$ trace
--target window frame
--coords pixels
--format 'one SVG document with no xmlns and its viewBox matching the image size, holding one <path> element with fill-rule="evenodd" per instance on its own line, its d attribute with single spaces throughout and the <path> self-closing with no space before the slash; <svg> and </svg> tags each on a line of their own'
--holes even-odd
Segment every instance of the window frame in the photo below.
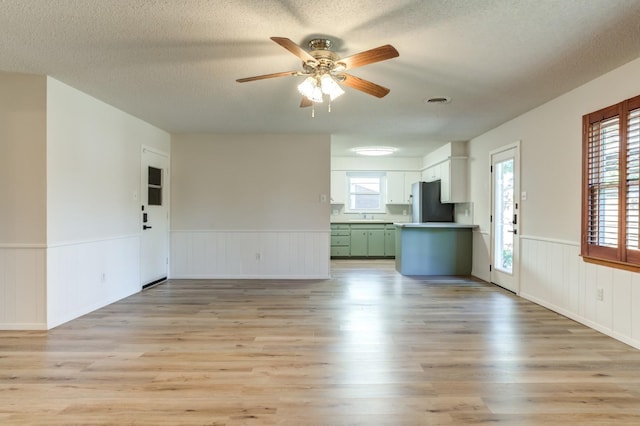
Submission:
<svg viewBox="0 0 640 426">
<path fill-rule="evenodd" d="M 628 247 L 628 215 L 630 208 L 634 215 L 639 215 L 637 196 L 631 202 L 628 196 L 630 187 L 640 185 L 637 172 L 632 174 L 637 176 L 631 180 L 628 167 L 630 157 L 637 169 L 640 153 L 637 146 L 629 153 L 630 136 L 637 145 L 638 134 L 628 135 L 630 113 L 640 109 L 640 95 L 634 97 L 583 116 L 582 121 L 582 150 L 581 255 L 585 261 L 627 270 L 640 271 L 640 247 Z M 618 122 L 617 137 L 617 163 L 617 181 L 612 181 L 606 177 L 603 168 L 605 155 L 600 152 L 609 142 L 600 137 L 604 134 L 601 130 L 592 138 L 592 128 L 616 117 Z M 615 208 L 615 226 L 611 226 L 612 230 L 617 232 L 615 245 L 600 242 L 600 236 L 605 228 L 596 222 L 605 216 L 602 212 L 603 198 L 598 197 L 594 200 L 592 194 L 602 194 L 603 190 L 613 188 L 617 193 Z M 631 225 L 639 223 L 636 216 Z M 597 182 L 593 183 L 593 176 L 597 176 Z M 590 160 L 597 155 L 597 162 Z M 637 232 L 637 224 L 632 231 Z M 598 236 L 594 237 L 595 232 Z"/>
<path fill-rule="evenodd" d="M 386 189 L 386 172 L 364 171 L 362 172 L 347 172 L 346 177 L 346 189 L 345 212 L 350 213 L 385 213 L 386 211 L 385 199 Z M 354 178 L 378 178 L 380 187 L 378 194 L 380 201 L 378 209 L 366 208 L 353 208 L 351 202 L 352 197 L 351 184 L 351 179 Z"/>
</svg>

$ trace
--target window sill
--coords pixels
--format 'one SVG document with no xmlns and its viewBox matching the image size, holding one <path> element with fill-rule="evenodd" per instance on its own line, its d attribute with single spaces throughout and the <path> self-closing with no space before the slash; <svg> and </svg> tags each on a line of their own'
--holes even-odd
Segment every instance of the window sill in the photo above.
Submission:
<svg viewBox="0 0 640 426">
<path fill-rule="evenodd" d="M 607 267 L 625 270 L 633 272 L 640 272 L 640 265 L 622 262 L 602 259 L 585 256 L 581 254 L 581 256 L 585 262 Z"/>
</svg>

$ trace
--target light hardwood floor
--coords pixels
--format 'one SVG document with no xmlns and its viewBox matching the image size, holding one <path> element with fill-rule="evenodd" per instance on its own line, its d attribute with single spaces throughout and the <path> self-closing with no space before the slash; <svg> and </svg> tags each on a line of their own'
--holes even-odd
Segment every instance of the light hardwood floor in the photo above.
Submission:
<svg viewBox="0 0 640 426">
<path fill-rule="evenodd" d="M 333 279 L 324 281 L 214 280 L 173 280 L 46 332 L 0 332 L 0 424 L 95 424 L 208 425 L 215 424 L 350 425 L 453 425 L 495 423 L 510 425 L 640 424 L 640 351 L 482 281 L 456 278 L 408 278 L 395 273 L 391 261 L 333 261 Z"/>
</svg>

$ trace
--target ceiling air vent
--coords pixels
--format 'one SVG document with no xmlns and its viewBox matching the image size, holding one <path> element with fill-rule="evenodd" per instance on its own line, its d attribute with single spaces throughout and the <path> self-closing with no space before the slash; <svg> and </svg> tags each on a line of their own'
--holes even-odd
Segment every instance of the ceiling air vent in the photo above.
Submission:
<svg viewBox="0 0 640 426">
<path fill-rule="evenodd" d="M 424 99 L 424 102 L 430 104 L 446 104 L 451 102 L 451 98 L 447 97 L 431 97 L 433 98 L 428 98 Z"/>
</svg>

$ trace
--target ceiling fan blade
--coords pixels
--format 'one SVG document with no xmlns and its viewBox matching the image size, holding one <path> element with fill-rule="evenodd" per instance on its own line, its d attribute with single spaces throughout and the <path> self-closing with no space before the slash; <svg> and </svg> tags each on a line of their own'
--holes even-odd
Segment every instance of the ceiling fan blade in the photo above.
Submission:
<svg viewBox="0 0 640 426">
<path fill-rule="evenodd" d="M 390 91 L 390 89 L 384 87 L 371 82 L 349 74 L 339 74 L 345 78 L 342 84 L 371 95 L 376 97 L 381 98 L 387 95 Z"/>
<path fill-rule="evenodd" d="M 361 52 L 339 60 L 337 63 L 345 65 L 345 70 L 347 70 L 377 62 L 383 61 L 389 59 L 400 56 L 398 52 L 392 45 L 385 45 L 373 49 Z"/>
<path fill-rule="evenodd" d="M 313 102 L 310 100 L 305 96 L 303 96 L 300 103 L 300 108 L 303 108 L 312 106 Z"/>
<path fill-rule="evenodd" d="M 240 83 L 265 79 L 288 76 L 295 76 L 300 75 L 300 72 L 296 71 L 288 71 L 286 72 L 282 72 L 262 75 L 244 78 L 239 79 L 235 80 Z"/>
<path fill-rule="evenodd" d="M 316 59 L 312 56 L 305 50 L 289 39 L 282 37 L 271 37 L 271 41 L 272 40 L 286 49 L 295 55 L 299 58 L 304 62 L 312 61 L 316 62 Z"/>
</svg>

